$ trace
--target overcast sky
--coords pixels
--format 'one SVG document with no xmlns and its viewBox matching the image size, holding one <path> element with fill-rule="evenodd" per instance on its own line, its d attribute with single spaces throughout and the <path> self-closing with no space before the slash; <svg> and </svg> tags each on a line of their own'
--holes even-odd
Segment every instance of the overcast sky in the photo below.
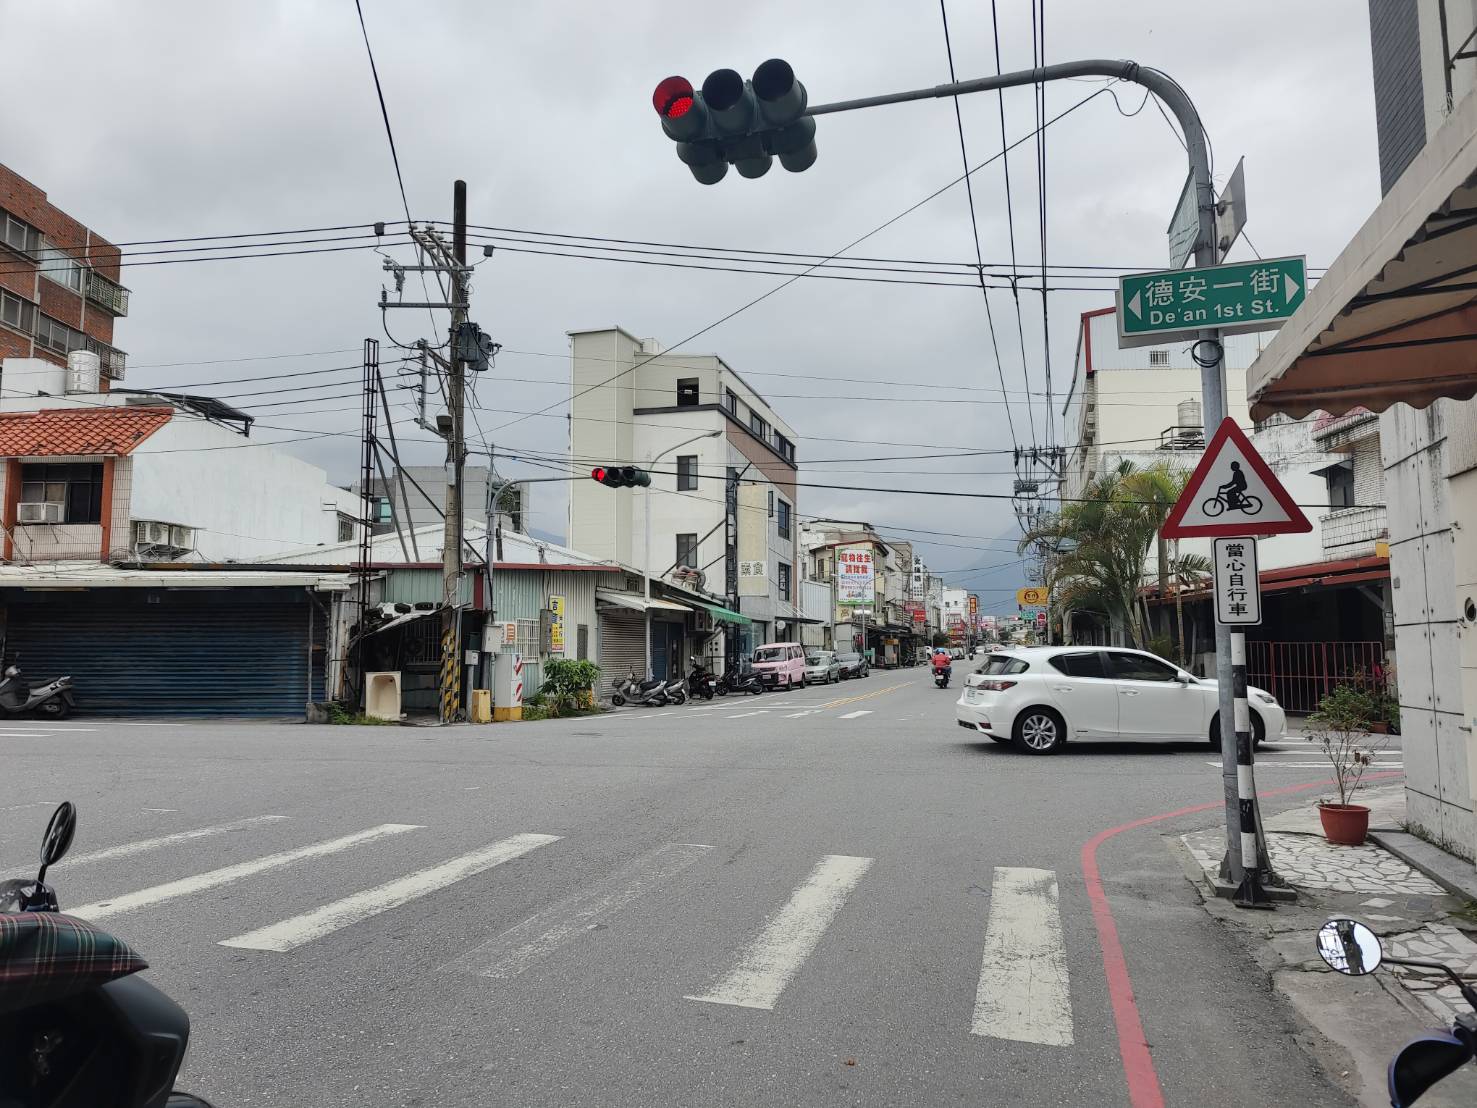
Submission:
<svg viewBox="0 0 1477 1108">
<path fill-rule="evenodd" d="M 935 100 L 820 118 L 817 163 L 807 172 L 697 186 L 663 137 L 649 98 L 658 79 L 730 66 L 746 73 L 770 55 L 789 59 L 816 103 L 943 83 L 949 74 L 937 0 L 838 0 L 710 5 L 550 0 L 536 4 L 363 0 L 414 218 L 449 219 L 453 178 L 468 180 L 473 224 L 670 243 L 830 254 L 961 175 L 953 105 Z M 0 160 L 48 191 L 54 203 L 117 242 L 310 228 L 405 218 L 352 0 L 10 3 L 3 5 L 7 58 L 8 109 L 0 117 Z M 1379 200 L 1366 5 L 1362 0 L 1249 0 L 1205 19 L 1181 0 L 1051 0 L 1046 9 L 1045 59 L 1132 58 L 1176 76 L 1196 102 L 1213 140 L 1218 185 L 1245 156 L 1251 242 L 1263 256 L 1300 254 L 1327 266 Z M 1012 447 L 998 392 L 917 389 L 919 382 L 1000 389 L 979 290 L 804 279 L 725 322 L 681 349 L 719 354 L 762 391 L 800 433 L 801 478 L 823 483 L 1010 493 L 1009 457 L 841 464 L 824 459 Z M 125 268 L 133 308 L 115 334 L 130 358 L 129 386 L 189 385 L 218 395 L 319 383 L 317 392 L 238 398 L 261 418 L 276 428 L 347 432 L 286 445 L 346 484 L 356 477 L 356 372 L 212 387 L 218 380 L 353 365 L 364 337 L 379 337 L 387 367 L 396 357 L 375 307 L 383 276 L 375 253 L 351 252 Z M 551 449 L 566 442 L 561 412 L 493 429 L 568 396 L 567 330 L 616 324 L 672 346 L 780 282 L 782 278 L 500 252 L 476 273 L 472 316 L 506 348 L 477 390 L 481 428 L 503 449 Z M 1126 118 L 1104 94 L 1046 131 L 1048 261 L 1155 269 L 1165 264 L 1165 227 L 1185 176 L 1184 152 L 1154 105 Z M 997 541 L 938 536 L 919 547 L 937 570 L 996 565 L 1014 560 L 1009 502 L 806 489 L 797 511 Z M 1024 367 L 1009 292 L 990 294 L 1017 440 L 1046 439 L 1045 391 L 1040 295 L 1023 293 Z M 869 257 L 974 261 L 964 187 L 956 186 L 851 251 Z M 1080 312 L 1111 303 L 1109 293 L 1058 291 L 1049 295 L 1056 441 Z M 990 5 L 954 0 L 947 13 L 960 78 L 995 70 Z M 997 272 L 1010 260 L 1003 177 L 998 162 L 974 176 L 983 258 Z M 1021 263 L 1040 261 L 1034 144 L 1025 144 L 1011 158 L 1017 253 Z M 1001 148 L 998 98 L 983 93 L 961 101 L 971 165 Z M 1003 68 L 1029 68 L 1032 58 L 1030 0 L 998 0 Z M 1012 608 L 1016 566 L 956 578 L 981 593 L 985 611 Z M 562 535 L 566 514 L 561 486 L 541 484 L 534 525 Z M 1013 141 L 1035 126 L 1031 89 L 1006 94 L 1006 132 Z M 1065 81 L 1045 89 L 1048 117 L 1070 107 L 1100 85 Z M 406 343 L 429 330 L 424 313 L 391 312 L 391 332 Z M 407 424 L 406 461 L 436 464 L 443 452 Z M 354 352 L 234 362 L 225 359 L 349 349 Z M 1142 94 L 1116 86 L 1122 112 L 1135 111 Z"/>
</svg>

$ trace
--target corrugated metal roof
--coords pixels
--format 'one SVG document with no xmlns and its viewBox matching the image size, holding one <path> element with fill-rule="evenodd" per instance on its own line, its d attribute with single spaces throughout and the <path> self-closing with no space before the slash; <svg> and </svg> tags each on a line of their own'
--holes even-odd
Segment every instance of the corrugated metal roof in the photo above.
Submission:
<svg viewBox="0 0 1477 1108">
<path fill-rule="evenodd" d="M 585 566 L 610 567 L 610 562 L 529 535 L 504 529 L 499 564 L 551 568 Z M 440 523 L 413 529 L 415 543 L 411 543 L 411 530 L 405 530 L 405 547 L 394 530 L 371 539 L 370 561 L 376 565 L 421 565 L 441 562 L 444 530 Z M 304 548 L 284 554 L 275 554 L 260 560 L 267 563 L 337 566 L 358 563 L 360 546 L 357 541 Z M 477 556 L 485 549 L 485 525 L 470 519 L 465 524 L 464 537 L 468 545 L 464 550 L 464 562 L 480 561 Z"/>
<path fill-rule="evenodd" d="M 124 456 L 170 420 L 174 410 L 166 407 L 104 407 L 88 409 L 47 409 L 35 412 L 0 413 L 0 456 L 17 458 L 91 455 Z"/>
</svg>

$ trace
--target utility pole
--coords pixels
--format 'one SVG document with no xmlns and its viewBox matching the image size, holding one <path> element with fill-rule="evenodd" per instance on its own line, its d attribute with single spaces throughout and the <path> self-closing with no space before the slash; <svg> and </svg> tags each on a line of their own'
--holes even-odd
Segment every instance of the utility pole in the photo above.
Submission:
<svg viewBox="0 0 1477 1108">
<path fill-rule="evenodd" d="M 461 180 L 454 181 L 450 368 L 447 385 L 447 403 L 450 420 L 447 461 L 448 477 L 444 509 L 442 643 L 439 689 L 440 719 L 443 724 L 452 723 L 461 711 L 460 595 L 462 578 L 464 525 L 462 493 L 465 460 L 464 405 L 466 367 L 457 338 L 467 318 L 465 279 L 466 253 L 466 183 Z"/>
</svg>

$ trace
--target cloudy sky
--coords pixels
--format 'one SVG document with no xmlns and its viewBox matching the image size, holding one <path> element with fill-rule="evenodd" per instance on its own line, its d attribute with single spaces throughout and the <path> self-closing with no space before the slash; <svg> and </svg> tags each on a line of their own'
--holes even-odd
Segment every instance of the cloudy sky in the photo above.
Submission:
<svg viewBox="0 0 1477 1108">
<path fill-rule="evenodd" d="M 722 6 L 552 0 L 536 4 L 362 0 L 415 220 L 449 219 L 453 178 L 469 181 L 471 223 L 515 229 L 526 250 L 538 232 L 829 256 L 961 175 L 953 104 L 934 100 L 819 119 L 819 161 L 807 172 L 697 186 L 662 135 L 649 98 L 658 79 L 730 66 L 746 73 L 770 55 L 789 59 L 816 103 L 942 83 L 950 78 L 938 0 L 794 0 Z M 0 160 L 46 189 L 57 204 L 117 242 L 359 225 L 405 218 L 352 0 L 141 0 L 11 0 L 3 6 L 6 39 L 32 47 L 8 52 Z M 835 459 L 998 449 L 1061 438 L 1060 397 L 1070 382 L 1078 314 L 1111 303 L 1103 281 L 1052 270 L 1049 299 L 1054 426 L 1048 428 L 1041 294 L 1021 294 L 1024 358 L 1009 291 L 990 293 L 1002 367 L 997 369 L 979 289 L 802 278 L 681 348 L 719 354 L 764 392 L 800 434 L 801 478 L 823 483 L 1009 494 L 1013 475 L 1008 455 L 844 463 Z M 1307 254 L 1311 266 L 1328 264 L 1379 200 L 1366 5 L 1362 0 L 1249 0 L 1206 20 L 1181 0 L 1050 0 L 1045 9 L 1045 59 L 1131 58 L 1173 74 L 1193 96 L 1212 136 L 1219 184 L 1245 156 L 1251 241 L 1262 255 Z M 126 268 L 133 309 L 116 331 L 135 386 L 186 386 L 235 398 L 341 484 L 355 479 L 356 371 L 277 377 L 353 365 L 364 337 L 381 338 L 387 366 L 397 358 L 375 306 L 384 275 L 374 252 L 361 250 Z M 568 330 L 615 324 L 674 346 L 785 278 L 503 251 L 477 271 L 472 316 L 506 348 L 477 390 L 480 429 L 503 450 L 547 450 L 564 444 Z M 1046 130 L 1046 239 L 1049 264 L 1155 268 L 1165 264 L 1164 229 L 1185 175 L 1184 154 L 1164 117 L 1133 86 L 1117 86 Z M 1008 607 L 1017 578 L 1009 501 L 806 489 L 800 514 L 846 516 L 913 538 L 938 570 L 1002 566 L 955 579 L 980 591 L 986 611 Z M 964 188 L 955 186 L 848 252 L 866 258 L 973 262 L 975 249 Z M 1041 260 L 1036 149 L 1029 141 L 1010 158 L 1016 252 L 1023 269 Z M 947 14 L 959 77 L 995 71 L 991 5 L 953 0 Z M 974 175 L 982 257 L 992 273 L 1009 272 L 1005 179 L 998 161 Z M 999 50 L 1005 70 L 1031 66 L 1032 0 L 998 0 Z M 961 101 L 971 166 L 1001 148 L 1000 101 L 984 93 Z M 1005 95 L 1005 132 L 1013 142 L 1036 126 L 1032 89 Z M 1099 90 L 1102 82 L 1067 81 L 1045 89 L 1048 118 Z M 566 516 L 560 485 L 542 485 L 535 525 L 562 535 Z M 407 461 L 435 464 L 443 452 L 412 424 L 401 425 Z M 393 338 L 407 343 L 431 328 L 423 312 L 390 316 Z M 1015 432 L 1001 406 L 1001 369 Z M 180 256 L 132 254 L 139 264 Z M 210 383 L 272 375 L 262 383 Z"/>
</svg>

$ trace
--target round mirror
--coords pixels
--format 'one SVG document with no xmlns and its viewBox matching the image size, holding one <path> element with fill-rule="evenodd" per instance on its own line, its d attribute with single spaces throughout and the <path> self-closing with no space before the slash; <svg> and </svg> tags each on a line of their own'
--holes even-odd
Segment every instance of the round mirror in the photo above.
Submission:
<svg viewBox="0 0 1477 1108">
<path fill-rule="evenodd" d="M 1333 970 L 1352 976 L 1366 975 L 1374 971 L 1382 961 L 1381 941 L 1367 925 L 1349 919 L 1331 919 L 1320 928 L 1317 938 L 1318 953 Z"/>
<path fill-rule="evenodd" d="M 71 802 L 62 802 L 55 811 L 44 834 L 40 855 L 42 866 L 47 867 L 53 865 L 65 855 L 71 844 L 75 833 L 76 825 L 75 809 Z"/>
</svg>

